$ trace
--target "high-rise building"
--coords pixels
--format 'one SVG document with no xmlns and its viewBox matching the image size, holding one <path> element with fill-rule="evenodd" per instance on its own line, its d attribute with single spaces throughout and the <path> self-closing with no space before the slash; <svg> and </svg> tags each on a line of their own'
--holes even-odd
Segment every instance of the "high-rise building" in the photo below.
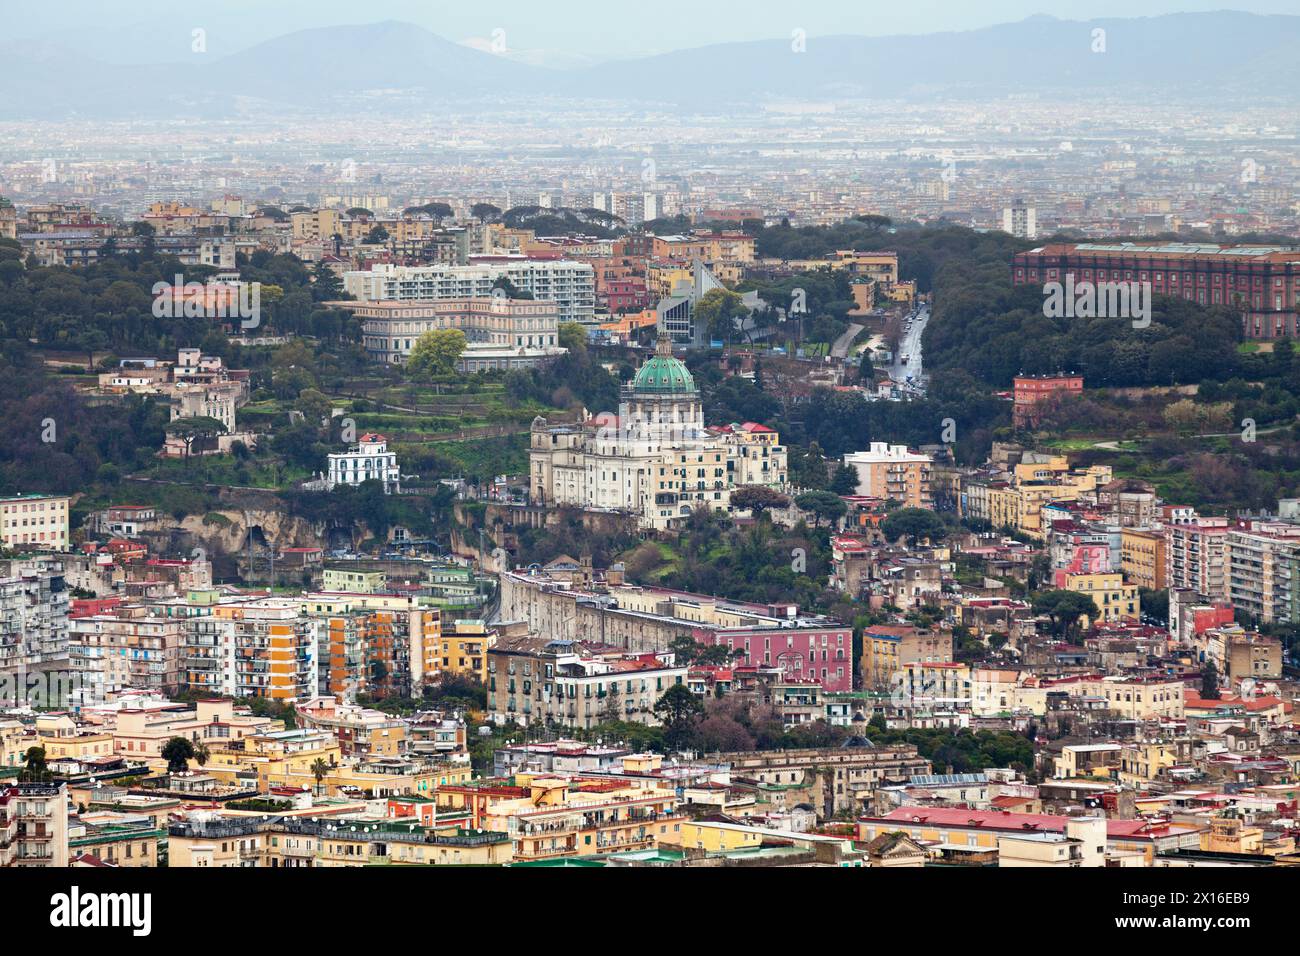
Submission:
<svg viewBox="0 0 1300 956">
<path fill-rule="evenodd" d="M 929 456 L 911 451 L 904 445 L 892 445 L 882 442 L 872 442 L 868 450 L 846 454 L 843 462 L 857 471 L 858 483 L 855 493 L 864 496 L 897 501 L 906 507 L 933 508 L 930 480 L 933 462 Z"/>
<path fill-rule="evenodd" d="M 1210 601 L 1219 602 L 1228 600 L 1225 547 L 1228 530 L 1228 519 L 1196 516 L 1192 521 L 1166 524 L 1165 529 L 1168 544 L 1166 552 L 1168 576 L 1167 583 L 1170 588 L 1185 588 L 1206 596 Z"/>
<path fill-rule="evenodd" d="M 0 675 L 24 673 L 67 663 L 68 655 L 68 589 L 60 566 L 47 560 L 25 561 L 16 559 L 0 563 Z"/>
<path fill-rule="evenodd" d="M 1261 623 L 1289 624 L 1297 622 L 1300 609 L 1300 525 L 1288 522 L 1251 520 L 1229 529 L 1225 541 L 1225 558 L 1229 602 Z"/>
<path fill-rule="evenodd" d="M 1037 237 L 1037 229 L 1036 208 L 1028 205 L 1021 201 L 1016 201 L 1012 206 L 1004 208 L 1002 212 L 1002 230 L 1018 238 L 1033 239 Z"/>
</svg>

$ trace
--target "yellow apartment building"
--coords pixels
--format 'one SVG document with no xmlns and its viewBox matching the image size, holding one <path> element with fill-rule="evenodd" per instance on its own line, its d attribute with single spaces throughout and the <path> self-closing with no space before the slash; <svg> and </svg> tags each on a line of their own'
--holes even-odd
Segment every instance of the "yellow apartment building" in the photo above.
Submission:
<svg viewBox="0 0 1300 956">
<path fill-rule="evenodd" d="M 1177 761 L 1177 748 L 1173 744 L 1156 742 L 1132 742 L 1124 745 L 1121 750 L 1118 777 L 1121 785 L 1130 788 L 1140 788 L 1157 779 L 1162 772 L 1174 766 Z"/>
<path fill-rule="evenodd" d="M 1062 572 L 1059 577 L 1059 587 L 1091 597 L 1099 610 L 1099 620 L 1109 623 L 1115 623 L 1127 620 L 1135 621 L 1139 619 L 1138 586 L 1125 583 L 1123 575 L 1117 572 L 1095 573 L 1078 573 Z M 1095 622 L 1085 619 L 1084 627 L 1089 627 Z"/>
<path fill-rule="evenodd" d="M 683 822 L 678 830 L 670 832 L 662 838 L 661 843 L 672 846 L 700 849 L 712 853 L 757 848 L 762 845 L 763 837 L 759 830 L 730 826 L 723 826 L 706 822 Z"/>
<path fill-rule="evenodd" d="M 1141 588 L 1152 590 L 1163 590 L 1168 586 L 1167 569 L 1167 545 L 1165 536 L 1160 532 L 1144 529 L 1124 527 L 1121 531 L 1121 570 L 1126 580 Z"/>
<path fill-rule="evenodd" d="M 678 834 L 687 817 L 677 811 L 676 790 L 653 787 L 638 787 L 616 781 L 574 781 L 570 778 L 527 775 L 518 775 L 514 784 L 529 789 L 528 797 L 500 800 L 488 805 L 482 817 L 487 829 L 508 832 L 514 842 L 514 860 L 540 860 L 653 848 Z"/>
<path fill-rule="evenodd" d="M 487 653 L 495 645 L 496 637 L 482 620 L 455 620 L 451 630 L 443 629 L 432 649 L 430 667 L 430 673 L 449 672 L 473 677 L 483 683 L 487 682 Z"/>
</svg>

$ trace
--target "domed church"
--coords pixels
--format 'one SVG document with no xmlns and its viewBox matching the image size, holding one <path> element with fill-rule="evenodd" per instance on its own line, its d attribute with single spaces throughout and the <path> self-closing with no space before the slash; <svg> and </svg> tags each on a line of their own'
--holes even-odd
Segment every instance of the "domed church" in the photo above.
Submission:
<svg viewBox="0 0 1300 956">
<path fill-rule="evenodd" d="M 530 489 L 532 502 L 638 514 L 642 528 L 668 528 L 686 519 L 696 507 L 729 510 L 731 488 L 755 483 L 784 491 L 787 483 L 787 456 L 776 432 L 754 423 L 705 428 L 701 396 L 686 365 L 671 354 L 671 338 L 661 331 L 655 354 L 640 367 L 631 383 L 623 387 L 618 414 L 600 413 L 579 424 L 552 424 L 540 416 L 531 424 Z"/>
</svg>

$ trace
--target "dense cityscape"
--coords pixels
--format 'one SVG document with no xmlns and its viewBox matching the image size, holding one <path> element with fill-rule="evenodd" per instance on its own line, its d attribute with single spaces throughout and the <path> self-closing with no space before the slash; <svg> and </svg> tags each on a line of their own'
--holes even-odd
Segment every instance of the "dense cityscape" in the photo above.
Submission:
<svg viewBox="0 0 1300 956">
<path fill-rule="evenodd" d="M 725 43 L 638 58 L 611 45 L 603 67 L 538 67 L 502 40 L 453 42 L 420 24 L 317 22 L 193 67 L 165 53 L 166 103 L 135 98 L 153 66 L 102 61 L 97 88 L 67 95 L 49 66 L 71 38 L 33 26 L 12 43 L 13 89 L 0 108 L 0 868 L 96 870 L 94 887 L 135 886 L 121 870 L 435 867 L 726 870 L 890 868 L 872 888 L 881 901 L 904 870 L 1118 869 L 1098 927 L 1251 928 L 1240 882 L 1170 882 L 1180 873 L 1247 874 L 1300 865 L 1300 222 L 1294 48 L 1300 17 L 1161 10 L 1142 20 L 1030 19 L 963 32 L 851 38 L 773 26 L 774 41 Z M 1144 88 L 1130 44 L 1168 35 L 1151 71 L 1221 50 L 1202 80 Z M 51 926 L 106 927 L 106 902 L 76 887 L 51 903 Z M 301 58 L 334 61 L 342 49 L 372 76 L 333 75 L 304 90 Z M 1206 909 L 1167 914 L 1169 887 L 1207 889 Z M 1046 46 L 1015 71 L 1002 60 L 1030 37 Z M 206 57 L 206 29 L 165 34 Z M 817 79 L 777 59 L 822 56 Z M 1258 82 L 1233 71 L 1239 57 L 1259 58 Z M 894 61 L 930 70 L 926 84 L 899 74 Z M 1113 54 L 1113 77 L 1077 74 Z"/>
</svg>

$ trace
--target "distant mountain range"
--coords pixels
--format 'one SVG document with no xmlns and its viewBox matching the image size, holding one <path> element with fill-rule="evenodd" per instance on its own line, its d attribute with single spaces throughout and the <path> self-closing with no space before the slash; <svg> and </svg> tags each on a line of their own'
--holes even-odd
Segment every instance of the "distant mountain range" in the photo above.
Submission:
<svg viewBox="0 0 1300 956">
<path fill-rule="evenodd" d="M 432 107 L 458 102 L 544 97 L 646 101 L 692 109 L 725 109 L 776 100 L 917 99 L 1039 92 L 1079 96 L 1123 91 L 1136 111 L 1149 111 L 1155 102 L 1263 100 L 1291 104 L 1300 96 L 1300 17 L 1213 12 L 1081 22 L 1041 17 L 972 31 L 884 37 L 808 37 L 801 53 L 791 39 L 721 44 L 570 70 L 552 69 L 445 39 L 417 26 L 395 22 L 309 29 L 278 37 L 223 58 L 195 54 L 193 64 L 118 65 L 97 62 L 93 50 L 60 48 L 56 43 L 1 45 L 0 118 L 101 118 L 218 116 L 351 106 L 384 111 Z"/>
</svg>

